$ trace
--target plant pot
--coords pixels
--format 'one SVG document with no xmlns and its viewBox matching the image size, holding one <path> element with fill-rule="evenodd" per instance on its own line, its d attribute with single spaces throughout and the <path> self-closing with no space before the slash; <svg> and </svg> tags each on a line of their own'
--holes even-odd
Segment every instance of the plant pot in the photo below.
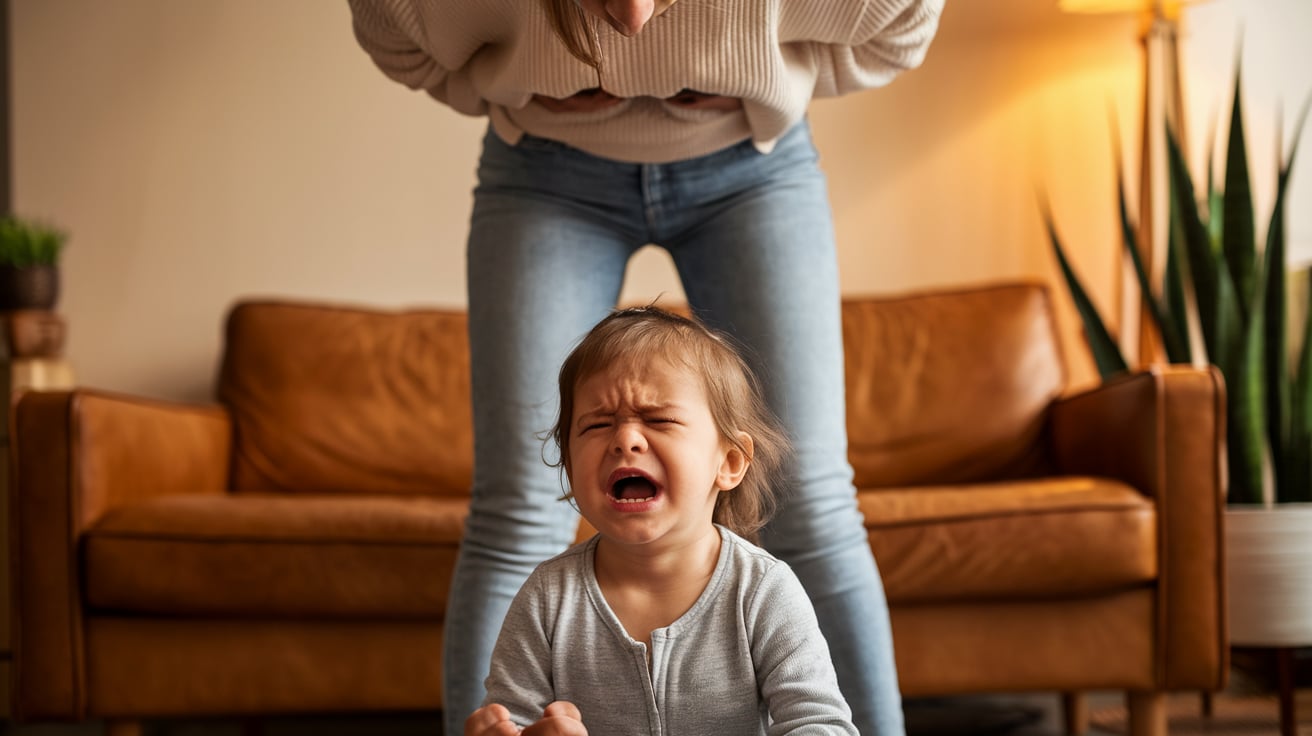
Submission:
<svg viewBox="0 0 1312 736">
<path fill-rule="evenodd" d="M 66 333 L 66 324 L 63 318 L 51 311 L 43 310 L 16 310 L 7 312 L 3 321 L 8 339 L 9 355 L 14 358 L 56 358 L 62 354 Z"/>
<path fill-rule="evenodd" d="M 1225 532 L 1230 644 L 1240 646 L 1289 647 L 1312 645 L 1312 504 L 1281 504 L 1273 508 L 1233 506 L 1226 509 Z"/>
<path fill-rule="evenodd" d="M 51 265 L 18 266 L 8 265 L 0 265 L 0 310 L 38 309 L 43 310 L 52 309 L 58 300 L 59 284 L 58 267 Z"/>
</svg>

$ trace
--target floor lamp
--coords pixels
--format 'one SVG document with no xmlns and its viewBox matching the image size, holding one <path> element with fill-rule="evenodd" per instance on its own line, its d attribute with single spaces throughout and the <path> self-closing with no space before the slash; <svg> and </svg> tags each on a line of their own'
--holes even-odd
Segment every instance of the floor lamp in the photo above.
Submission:
<svg viewBox="0 0 1312 736">
<path fill-rule="evenodd" d="M 11 104 L 9 88 L 9 36 L 8 23 L 9 13 L 8 0 L 0 0 L 0 216 L 10 214 L 12 205 L 10 161 L 11 136 L 10 131 L 10 116 Z"/>
<path fill-rule="evenodd" d="M 1183 150 L 1187 150 L 1177 41 L 1182 7 L 1198 0 L 1059 0 L 1059 7 L 1066 12 L 1091 13 L 1140 13 L 1143 19 L 1142 41 L 1144 53 L 1144 91 L 1142 111 L 1138 241 L 1144 261 L 1148 265 L 1151 283 L 1160 283 L 1165 268 L 1170 214 L 1166 130 L 1169 126 Z M 1163 360 L 1161 345 L 1133 278 L 1126 279 L 1124 267 L 1120 273 L 1120 338 L 1122 350 L 1131 364 L 1153 363 Z"/>
</svg>

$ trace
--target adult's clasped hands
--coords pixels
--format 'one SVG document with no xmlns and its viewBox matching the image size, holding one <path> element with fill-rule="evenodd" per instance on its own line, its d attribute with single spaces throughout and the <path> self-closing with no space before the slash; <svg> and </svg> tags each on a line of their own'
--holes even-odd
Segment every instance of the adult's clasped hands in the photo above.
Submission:
<svg viewBox="0 0 1312 736">
<path fill-rule="evenodd" d="M 540 720 L 521 730 L 510 718 L 510 713 L 504 706 L 497 704 L 488 705 L 476 710 L 466 721 L 463 736 L 587 736 L 587 730 L 581 719 L 581 713 L 575 705 L 566 701 L 556 701 L 546 707 Z"/>
<path fill-rule="evenodd" d="M 599 88 L 585 89 L 567 98 L 554 98 L 538 94 L 533 95 L 533 101 L 554 113 L 580 113 L 593 112 L 619 104 L 624 98 L 613 95 Z M 663 100 L 667 103 L 685 109 L 730 111 L 741 109 L 742 101 L 737 98 L 698 92 L 686 89 Z"/>
</svg>

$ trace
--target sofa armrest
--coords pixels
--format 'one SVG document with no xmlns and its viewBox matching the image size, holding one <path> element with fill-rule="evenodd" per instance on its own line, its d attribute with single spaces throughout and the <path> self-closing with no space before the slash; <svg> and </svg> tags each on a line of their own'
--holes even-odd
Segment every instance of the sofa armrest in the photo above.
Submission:
<svg viewBox="0 0 1312 736">
<path fill-rule="evenodd" d="M 228 485 L 232 437 L 232 421 L 222 406 L 173 404 L 86 390 L 25 393 L 14 410 L 11 450 L 11 567 L 13 574 L 14 707 L 17 718 L 83 718 L 87 714 L 81 641 L 82 622 L 80 535 L 110 508 L 166 494 L 224 492 Z"/>
<path fill-rule="evenodd" d="M 1225 392 L 1222 376 L 1215 368 L 1200 369 L 1184 366 L 1157 366 L 1111 380 L 1087 392 L 1064 398 L 1054 404 L 1051 427 L 1055 458 L 1061 473 L 1104 476 L 1121 480 L 1153 499 L 1157 507 L 1159 563 L 1157 620 L 1158 682 L 1162 689 L 1219 689 L 1225 682 L 1228 653 L 1224 584 L 1223 530 L 1225 498 L 1224 476 Z"/>
</svg>

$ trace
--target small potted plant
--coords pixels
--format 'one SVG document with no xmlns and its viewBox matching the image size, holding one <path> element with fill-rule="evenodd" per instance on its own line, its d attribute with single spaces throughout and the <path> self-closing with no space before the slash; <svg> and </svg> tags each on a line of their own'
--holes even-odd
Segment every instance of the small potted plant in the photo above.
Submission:
<svg viewBox="0 0 1312 736">
<path fill-rule="evenodd" d="M 57 303 L 59 291 L 58 259 L 67 237 L 65 233 L 45 224 L 10 215 L 0 218 L 0 310 L 6 311 L 32 309 L 49 311 Z"/>
</svg>

